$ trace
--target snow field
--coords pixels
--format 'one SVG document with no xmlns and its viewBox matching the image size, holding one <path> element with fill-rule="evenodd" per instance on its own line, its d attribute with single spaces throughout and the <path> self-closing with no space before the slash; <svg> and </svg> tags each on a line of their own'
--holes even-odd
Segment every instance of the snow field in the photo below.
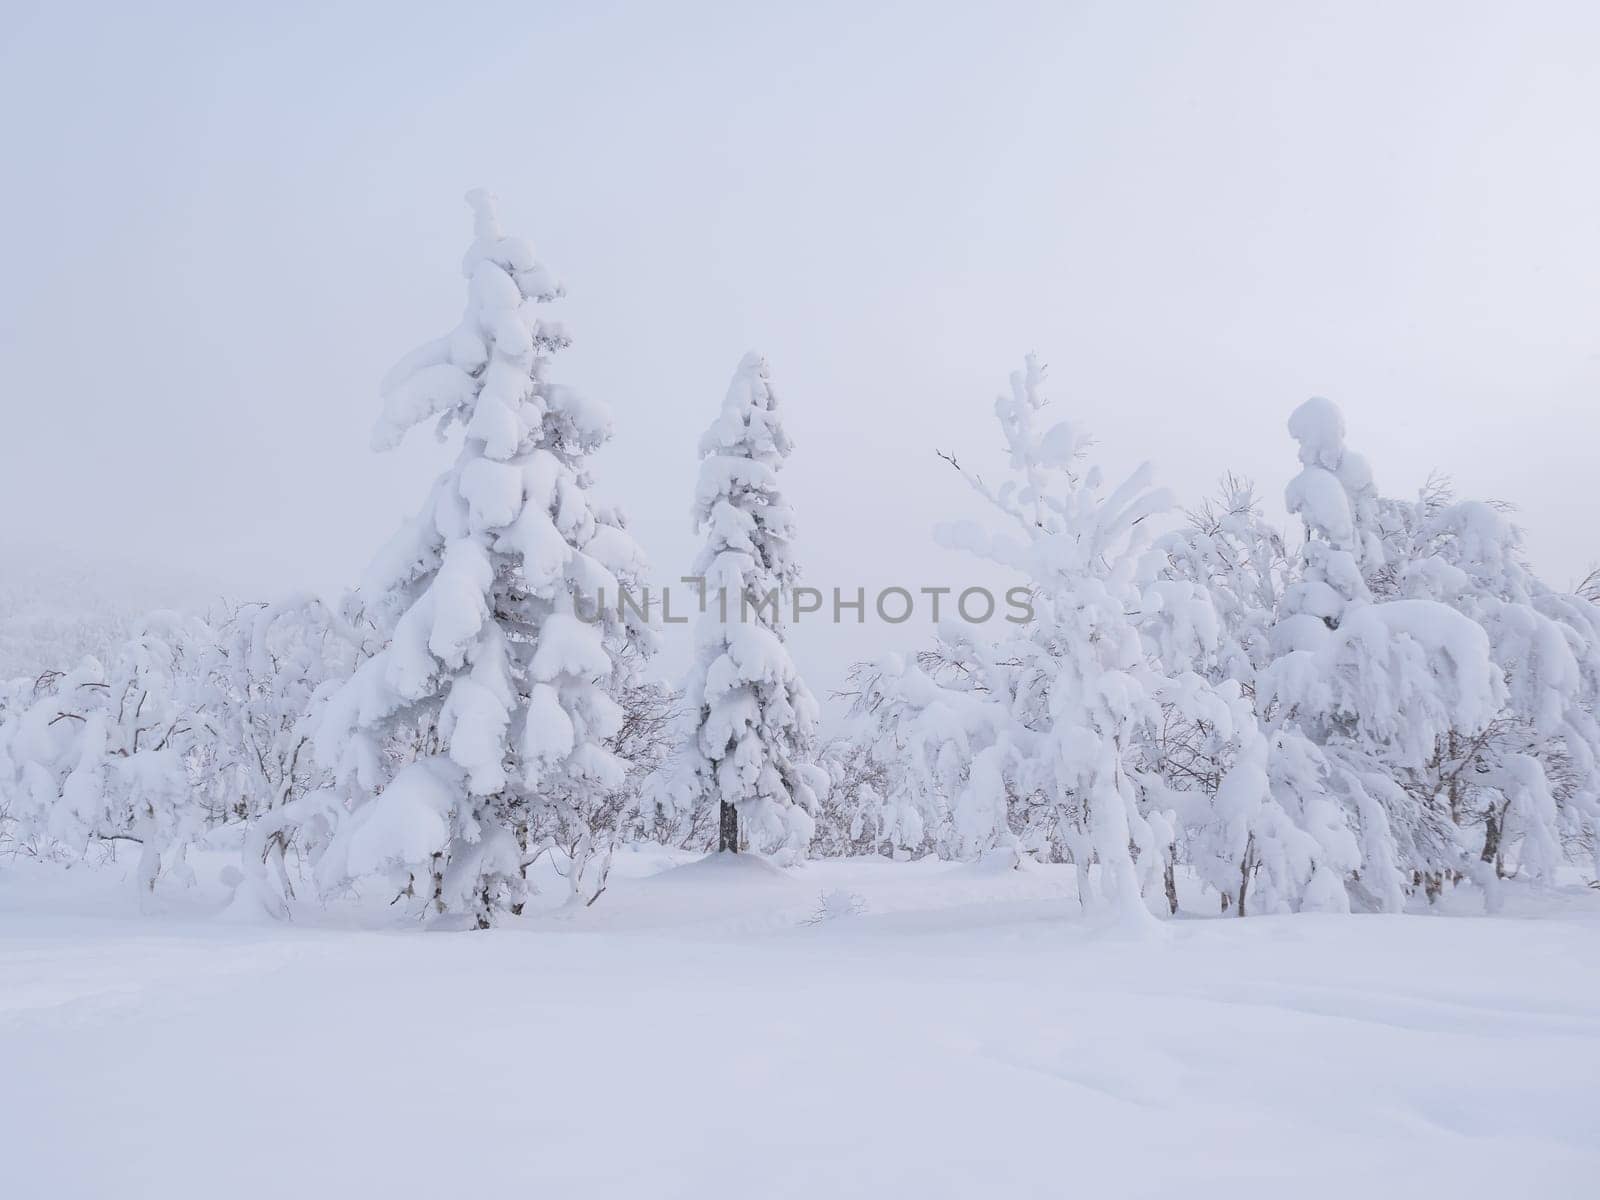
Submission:
<svg viewBox="0 0 1600 1200">
<path fill-rule="evenodd" d="M 1119 1196 L 1581 1195 L 1600 1170 L 1592 1097 L 1600 1062 L 1600 896 L 1578 889 L 1508 904 L 1505 916 L 1300 916 L 1172 920 L 1145 937 L 1124 936 L 1077 917 L 1070 868 L 845 860 L 784 872 L 756 859 L 666 867 L 660 855 L 628 854 L 593 908 L 559 907 L 481 934 L 344 928 L 315 922 L 240 924 L 212 920 L 200 907 L 137 917 L 106 873 L 23 869 L 0 876 L 0 1131 L 14 1196 L 457 1196 L 538 1186 L 585 1196 Z"/>
</svg>

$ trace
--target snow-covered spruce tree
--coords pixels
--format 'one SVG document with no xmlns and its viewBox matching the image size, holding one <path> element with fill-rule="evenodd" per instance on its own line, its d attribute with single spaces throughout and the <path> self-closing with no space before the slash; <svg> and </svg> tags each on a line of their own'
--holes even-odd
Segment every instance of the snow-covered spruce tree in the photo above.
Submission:
<svg viewBox="0 0 1600 1200">
<path fill-rule="evenodd" d="M 785 646 L 783 617 L 800 570 L 793 555 L 794 517 L 779 488 L 778 473 L 791 450 L 764 358 L 750 353 L 739 364 L 718 415 L 700 441 L 701 462 L 693 509 L 696 529 L 707 537 L 692 573 L 703 581 L 702 611 L 695 626 L 695 659 L 685 681 L 683 738 L 661 802 L 683 824 L 716 809 L 717 849 L 737 853 L 742 840 L 791 860 L 804 855 L 812 836 L 817 797 L 828 786 L 825 772 L 815 765 L 817 709 Z"/>
<path fill-rule="evenodd" d="M 610 747 L 623 719 L 616 696 L 633 664 L 654 645 L 643 615 L 619 615 L 620 591 L 637 588 L 643 561 L 619 514 L 592 501 L 587 458 L 610 437 L 608 412 L 548 378 L 549 359 L 569 341 L 562 326 L 538 315 L 562 290 L 524 241 L 503 235 L 491 196 L 480 189 L 467 197 L 475 212 L 475 238 L 464 259 L 468 303 L 460 325 L 402 360 L 387 378 L 375 445 L 392 448 L 412 426 L 435 420 L 440 435 L 460 427 L 460 455 L 362 583 L 367 610 L 388 641 L 327 704 L 319 725 L 318 749 L 354 805 L 317 868 L 322 885 L 333 890 L 367 874 L 388 873 L 400 893 L 436 913 L 457 913 L 484 928 L 502 911 L 520 912 L 529 890 L 526 868 L 594 803 L 623 784 L 627 769 Z M 566 870 L 574 896 L 592 900 L 603 874 L 607 848 L 583 834 L 571 839 Z"/>
</svg>

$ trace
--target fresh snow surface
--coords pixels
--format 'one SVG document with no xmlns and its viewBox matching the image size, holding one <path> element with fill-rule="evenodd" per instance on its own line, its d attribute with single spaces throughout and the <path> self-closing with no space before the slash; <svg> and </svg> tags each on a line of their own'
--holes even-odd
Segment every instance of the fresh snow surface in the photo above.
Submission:
<svg viewBox="0 0 1600 1200">
<path fill-rule="evenodd" d="M 1202 1197 L 1579 1196 L 1600 1180 L 1594 1089 L 1600 1078 L 1600 894 L 1580 887 L 1514 898 L 1499 917 L 1478 916 L 1478 898 L 1447 898 L 1443 914 L 1179 919 L 1132 937 L 1077 917 L 1071 870 L 994 858 L 970 864 L 825 861 L 786 871 L 755 858 L 691 861 L 642 850 L 624 854 L 595 906 L 554 908 L 481 934 L 400 928 L 377 894 L 346 913 L 243 925 L 214 918 L 227 896 L 220 883 L 162 892 L 136 916 L 122 865 L 66 871 L 13 859 L 0 864 L 0 1155 L 6 1195 L 20 1197 L 365 1197 L 511 1195 L 753 1197 Z M 216 879 L 221 854 L 200 854 L 201 879 Z"/>
</svg>

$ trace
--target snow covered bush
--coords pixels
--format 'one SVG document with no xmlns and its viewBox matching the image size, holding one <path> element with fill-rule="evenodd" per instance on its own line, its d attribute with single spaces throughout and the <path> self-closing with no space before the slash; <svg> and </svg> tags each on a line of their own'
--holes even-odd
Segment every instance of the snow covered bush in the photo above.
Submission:
<svg viewBox="0 0 1600 1200">
<path fill-rule="evenodd" d="M 500 912 L 520 912 L 529 890 L 527 869 L 537 854 L 562 848 L 572 895 L 590 900 L 603 885 L 610 843 L 587 823 L 590 810 L 624 785 L 629 770 L 613 749 L 624 719 L 617 697 L 654 639 L 643 615 L 618 613 L 622 589 L 637 590 L 644 563 L 619 514 L 591 498 L 588 459 L 611 435 L 607 411 L 548 378 L 550 360 L 569 341 L 565 328 L 540 313 L 562 290 L 525 241 L 503 235 L 491 196 L 478 190 L 467 197 L 475 212 L 475 238 L 463 261 L 468 303 L 458 327 L 403 359 L 385 380 L 375 446 L 390 448 L 418 423 L 433 422 L 441 436 L 458 427 L 462 444 L 455 464 L 437 480 L 423 509 L 395 538 L 361 584 L 366 607 L 386 641 L 326 704 L 318 730 L 318 751 L 351 808 L 319 864 L 319 878 L 330 891 L 369 875 L 386 874 L 400 893 L 435 913 L 457 913 L 483 928 Z"/>
<path fill-rule="evenodd" d="M 935 845 L 913 791 L 905 780 L 899 755 L 892 751 L 892 739 L 880 736 L 870 720 L 856 719 L 860 727 L 830 740 L 822 749 L 818 761 L 830 778 L 826 794 L 820 799 L 811 853 L 819 858 L 878 854 L 893 858 L 915 858 L 934 851 Z"/>
<path fill-rule="evenodd" d="M 65 673 L 57 671 L 7 685 L 0 696 L 0 837 L 33 855 L 79 859 L 93 847 L 139 846 L 138 880 L 148 890 L 160 875 L 184 879 L 188 845 L 225 824 L 244 828 L 245 875 L 260 874 L 271 862 L 277 896 L 293 895 L 293 882 L 284 857 L 308 839 L 286 819 L 303 796 L 331 781 L 310 753 L 308 717 L 318 694 L 349 675 L 360 652 L 358 635 L 313 597 L 296 597 L 276 604 L 246 605 L 211 620 L 164 613 L 146 619 L 129 639 L 111 649 L 109 671 L 91 657 Z"/>
<path fill-rule="evenodd" d="M 621 725 L 610 745 L 627 770 L 623 785 L 609 794 L 591 815 L 589 824 L 617 842 L 652 842 L 668 845 L 684 845 L 683 834 L 647 796 L 652 785 L 670 761 L 676 747 L 682 718 L 681 698 L 675 689 L 647 674 L 643 668 L 626 672 L 626 681 L 616 695 L 622 712 Z"/>
<path fill-rule="evenodd" d="M 296 595 L 277 602 L 241 605 L 215 622 L 197 656 L 186 700 L 197 712 L 197 749 L 203 753 L 196 790 L 211 822 L 249 822 L 332 781 L 316 761 L 307 717 L 321 691 L 348 678 L 361 656 L 363 636 L 313 595 Z"/>
<path fill-rule="evenodd" d="M 186 695 L 197 646 L 203 645 L 203 625 L 174 616 L 157 615 L 116 652 L 109 670 L 90 657 L 68 672 L 45 672 L 29 690 L 11 686 L 0 738 L 0 834 L 16 848 L 38 857 L 81 859 L 92 846 L 122 843 L 138 847 L 137 881 L 143 890 L 151 890 L 163 873 L 186 878 L 185 852 L 204 827 L 204 813 L 194 799 L 188 767 L 195 742 L 194 710 Z"/>
<path fill-rule="evenodd" d="M 716 809 L 717 849 L 736 853 L 744 840 L 789 860 L 803 856 L 810 842 L 818 797 L 827 787 L 827 776 L 815 763 L 817 708 L 790 656 L 784 640 L 784 616 L 800 571 L 793 555 L 794 514 L 781 493 L 777 476 L 791 449 L 764 358 L 750 353 L 740 362 L 718 416 L 700 440 L 701 462 L 694 507 L 696 529 L 708 538 L 692 572 L 703 581 L 702 610 L 695 627 L 695 659 L 684 687 L 684 723 L 681 747 L 659 796 L 666 819 L 691 827 L 709 824 L 707 809 Z"/>
<path fill-rule="evenodd" d="M 190 767 L 194 796 L 210 824 L 242 824 L 240 869 L 244 886 L 234 897 L 239 910 L 286 915 L 313 862 L 337 824 L 339 811 L 328 792 L 334 780 L 332 772 L 318 763 L 312 743 L 317 713 L 328 695 L 345 682 L 368 651 L 366 633 L 312 595 L 294 595 L 277 602 L 242 605 L 215 622 L 190 689 L 196 732 Z"/>
</svg>

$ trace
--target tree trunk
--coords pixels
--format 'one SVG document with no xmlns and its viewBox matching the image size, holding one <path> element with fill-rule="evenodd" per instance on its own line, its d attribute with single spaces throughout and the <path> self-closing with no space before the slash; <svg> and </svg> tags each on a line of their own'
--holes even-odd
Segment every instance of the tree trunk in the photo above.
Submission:
<svg viewBox="0 0 1600 1200">
<path fill-rule="evenodd" d="M 1247 915 L 1247 896 L 1251 878 L 1257 865 L 1254 833 L 1248 835 L 1245 853 L 1240 864 L 1240 886 L 1237 899 L 1236 914 L 1239 918 Z"/>
<path fill-rule="evenodd" d="M 1448 736 L 1448 750 L 1450 770 L 1452 772 L 1448 786 L 1449 805 L 1452 822 L 1459 825 L 1461 821 L 1460 808 L 1459 783 L 1460 765 L 1455 761 L 1458 753 L 1456 733 L 1452 730 Z"/>
<path fill-rule="evenodd" d="M 737 853 L 739 849 L 739 838 L 738 815 L 736 806 L 723 799 L 720 804 L 719 839 L 718 850 Z"/>
<path fill-rule="evenodd" d="M 1481 860 L 1486 863 L 1496 863 L 1499 857 L 1500 839 L 1501 832 L 1500 827 L 1499 814 L 1492 804 L 1486 813 L 1485 822 L 1485 842 L 1481 856 Z"/>
</svg>

